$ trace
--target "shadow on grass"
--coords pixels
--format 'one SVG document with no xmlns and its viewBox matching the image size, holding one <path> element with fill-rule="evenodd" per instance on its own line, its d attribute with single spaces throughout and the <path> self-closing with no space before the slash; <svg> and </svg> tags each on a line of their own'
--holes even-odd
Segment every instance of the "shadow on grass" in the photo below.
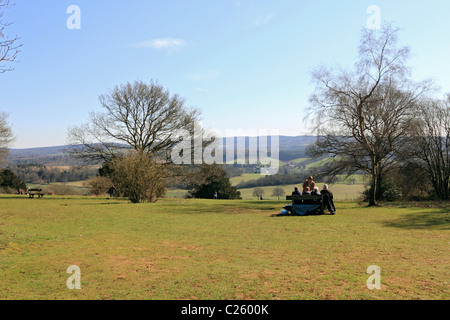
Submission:
<svg viewBox="0 0 450 320">
<path fill-rule="evenodd" d="M 439 211 L 424 212 L 413 214 L 404 215 L 400 218 L 395 220 L 391 220 L 383 222 L 383 226 L 405 229 L 417 229 L 440 230 L 450 230 L 450 213 L 447 209 L 443 209 Z"/>
<path fill-rule="evenodd" d="M 120 202 L 114 201 L 116 202 L 94 202 L 86 203 L 76 204 L 81 206 L 104 205 L 114 205 L 123 204 L 126 202 Z"/>
</svg>

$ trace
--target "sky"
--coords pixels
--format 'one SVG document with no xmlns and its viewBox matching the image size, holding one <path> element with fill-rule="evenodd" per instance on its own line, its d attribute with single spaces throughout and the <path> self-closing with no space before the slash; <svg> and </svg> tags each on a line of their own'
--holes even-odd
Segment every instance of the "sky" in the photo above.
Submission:
<svg viewBox="0 0 450 320">
<path fill-rule="evenodd" d="M 305 119 L 309 97 L 314 91 L 311 72 L 320 65 L 352 67 L 356 61 L 361 33 L 364 28 L 373 27 L 374 18 L 379 17 L 382 24 L 389 23 L 401 29 L 399 36 L 400 43 L 411 48 L 412 56 L 408 63 L 411 67 L 413 80 L 434 79 L 443 92 L 450 92 L 450 0 L 409 1 L 353 0 L 336 1 L 266 0 L 70 0 L 15 0 L 15 6 L 5 11 L 3 19 L 14 23 L 5 31 L 8 36 L 19 36 L 23 46 L 12 71 L 0 74 L 0 111 L 7 113 L 16 138 L 11 148 L 27 148 L 65 145 L 67 141 L 67 128 L 88 122 L 90 112 L 102 111 L 97 97 L 115 86 L 137 80 L 158 82 L 173 94 L 178 94 L 186 98 L 186 105 L 201 109 L 202 125 L 226 135 L 227 130 L 254 130 L 258 132 L 276 130 L 282 135 L 294 136 L 313 133 Z"/>
</svg>

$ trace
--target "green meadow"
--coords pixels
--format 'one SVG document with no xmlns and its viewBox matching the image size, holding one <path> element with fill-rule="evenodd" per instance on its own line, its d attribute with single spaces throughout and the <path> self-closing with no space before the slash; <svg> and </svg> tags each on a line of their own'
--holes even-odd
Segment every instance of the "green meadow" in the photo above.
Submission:
<svg viewBox="0 0 450 320">
<path fill-rule="evenodd" d="M 449 249 L 450 205 L 425 203 L 419 206 L 399 204 L 368 208 L 357 202 L 336 202 L 337 214 L 333 216 L 273 217 L 287 201 L 165 199 L 153 204 L 148 203 L 132 204 L 125 200 L 101 197 L 47 196 L 41 199 L 30 199 L 25 196 L 4 196 L 0 197 L 0 299 L 221 299 L 284 299 L 288 300 L 309 299 L 449 299 Z M 367 286 L 367 267 L 377 265 L 381 270 L 381 288 L 370 290 Z M 81 269 L 81 289 L 68 290 L 66 283 L 70 275 L 65 271 L 74 264 Z"/>
<path fill-rule="evenodd" d="M 330 186 L 330 190 L 332 190 L 335 200 L 348 200 L 353 201 L 361 199 L 361 193 L 364 189 L 366 187 L 362 184 L 346 185 L 348 184 L 335 184 Z M 273 190 L 276 188 L 282 188 L 288 196 L 290 194 L 294 191 L 294 187 L 297 186 L 301 189 L 303 184 L 298 184 L 296 185 L 290 185 L 268 186 L 261 187 L 264 191 L 263 198 L 269 200 L 277 200 L 278 198 L 272 195 Z M 247 188 L 245 189 L 239 189 L 241 196 L 243 200 L 256 200 L 256 196 L 253 196 L 253 192 L 255 188 Z M 318 189 L 322 189 L 323 183 L 317 183 Z M 279 198 L 282 200 L 282 197 Z"/>
</svg>

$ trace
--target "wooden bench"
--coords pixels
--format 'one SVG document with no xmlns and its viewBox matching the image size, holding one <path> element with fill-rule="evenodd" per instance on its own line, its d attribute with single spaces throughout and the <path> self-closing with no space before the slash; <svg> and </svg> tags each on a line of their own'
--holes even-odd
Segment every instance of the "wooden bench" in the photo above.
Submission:
<svg viewBox="0 0 450 320">
<path fill-rule="evenodd" d="M 39 199 L 40 198 L 44 196 L 44 192 L 42 192 L 42 189 L 29 189 L 28 192 L 28 194 L 30 198 L 34 198 L 35 195 L 37 195 Z"/>
<path fill-rule="evenodd" d="M 291 200 L 294 206 L 295 202 L 299 202 L 303 204 L 320 204 L 322 213 L 324 212 L 325 208 L 325 203 L 323 199 L 324 195 L 287 195 L 285 200 Z M 309 202 L 309 201 L 312 203 L 304 203 L 305 200 Z"/>
</svg>

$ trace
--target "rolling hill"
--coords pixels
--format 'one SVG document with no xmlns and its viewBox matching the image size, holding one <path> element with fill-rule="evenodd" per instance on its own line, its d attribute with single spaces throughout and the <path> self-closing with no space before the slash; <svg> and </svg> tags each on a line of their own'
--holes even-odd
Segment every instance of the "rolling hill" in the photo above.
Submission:
<svg viewBox="0 0 450 320">
<path fill-rule="evenodd" d="M 19 149 L 9 149 L 9 154 L 7 160 L 9 165 L 10 164 L 37 163 L 45 165 L 75 165 L 80 164 L 64 152 L 72 147 L 64 144 L 63 146 L 56 146 L 35 148 Z M 280 136 L 279 141 L 280 161 L 287 161 L 297 159 L 305 156 L 305 151 L 308 145 L 313 142 L 316 138 L 315 136 Z M 249 138 L 245 138 L 246 148 L 248 148 Z M 224 146 L 226 145 L 225 138 L 224 139 Z"/>
</svg>

